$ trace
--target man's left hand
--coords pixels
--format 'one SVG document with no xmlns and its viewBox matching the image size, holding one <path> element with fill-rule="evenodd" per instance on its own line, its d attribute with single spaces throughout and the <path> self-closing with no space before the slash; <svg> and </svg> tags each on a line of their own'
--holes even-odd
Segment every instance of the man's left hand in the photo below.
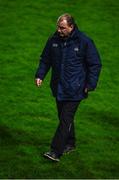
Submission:
<svg viewBox="0 0 119 180">
<path fill-rule="evenodd" d="M 88 93 L 88 88 L 85 88 L 84 91 L 86 93 Z"/>
</svg>

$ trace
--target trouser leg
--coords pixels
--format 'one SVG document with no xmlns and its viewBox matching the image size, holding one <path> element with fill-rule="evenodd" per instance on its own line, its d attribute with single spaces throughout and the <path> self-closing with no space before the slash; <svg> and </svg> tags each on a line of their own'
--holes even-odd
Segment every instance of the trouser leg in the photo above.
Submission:
<svg viewBox="0 0 119 180">
<path fill-rule="evenodd" d="M 68 138 L 67 139 L 66 146 L 71 146 L 75 147 L 76 140 L 75 133 L 74 120 L 71 125 L 71 127 Z"/>
<path fill-rule="evenodd" d="M 72 125 L 74 120 L 74 116 L 80 101 L 66 101 L 60 102 L 58 101 L 59 104 L 57 105 L 60 107 L 58 113 L 60 121 L 54 136 L 51 144 L 51 149 L 53 149 L 56 153 L 60 155 L 62 154 L 65 147 L 67 143 L 68 137 L 69 137 L 74 134 L 70 133 L 71 130 L 74 130 L 74 127 Z"/>
<path fill-rule="evenodd" d="M 75 136 L 75 128 L 74 121 L 73 121 L 70 129 L 68 138 L 67 139 L 66 146 L 75 146 L 76 137 Z M 63 102 L 65 101 L 58 101 L 56 98 L 56 102 L 58 114 L 59 121 L 61 121 L 60 116 L 61 118 L 61 113 L 63 109 L 63 105 L 64 103 Z"/>
</svg>

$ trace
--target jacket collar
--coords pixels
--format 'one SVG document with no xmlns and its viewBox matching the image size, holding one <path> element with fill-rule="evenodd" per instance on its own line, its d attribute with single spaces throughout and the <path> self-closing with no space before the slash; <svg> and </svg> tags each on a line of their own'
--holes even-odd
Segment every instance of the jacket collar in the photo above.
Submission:
<svg viewBox="0 0 119 180">
<path fill-rule="evenodd" d="M 69 37 L 69 39 L 74 39 L 78 37 L 79 37 L 80 33 L 79 29 L 78 28 L 76 24 L 75 26 Z"/>
</svg>

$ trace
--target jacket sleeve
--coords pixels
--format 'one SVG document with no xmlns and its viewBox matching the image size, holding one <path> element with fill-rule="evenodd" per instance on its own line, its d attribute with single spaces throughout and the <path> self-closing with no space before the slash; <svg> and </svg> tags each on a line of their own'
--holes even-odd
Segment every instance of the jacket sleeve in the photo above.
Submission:
<svg viewBox="0 0 119 180">
<path fill-rule="evenodd" d="M 96 88 L 100 73 L 102 65 L 101 62 L 99 54 L 93 41 L 94 40 L 90 40 L 89 38 L 87 45 L 86 54 L 86 61 L 87 75 L 87 79 L 86 86 L 90 92 L 91 91 L 94 90 Z"/>
<path fill-rule="evenodd" d="M 46 43 L 45 48 L 44 48 L 42 53 L 40 57 L 40 60 L 39 65 L 36 72 L 35 77 L 36 78 L 40 78 L 42 81 L 44 79 L 50 68 L 51 64 L 51 56 L 50 55 L 51 51 L 50 53 L 51 43 L 49 38 Z"/>
</svg>

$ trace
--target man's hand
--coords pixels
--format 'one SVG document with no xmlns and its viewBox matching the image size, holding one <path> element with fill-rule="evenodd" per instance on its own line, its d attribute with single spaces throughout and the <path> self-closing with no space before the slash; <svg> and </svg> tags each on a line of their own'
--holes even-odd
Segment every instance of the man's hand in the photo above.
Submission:
<svg viewBox="0 0 119 180">
<path fill-rule="evenodd" d="M 36 79 L 35 80 L 36 87 L 37 85 L 38 87 L 41 86 L 42 82 L 42 80 L 40 78 L 38 78 Z"/>
<path fill-rule="evenodd" d="M 84 91 L 86 93 L 88 93 L 88 88 L 85 88 Z"/>
</svg>

